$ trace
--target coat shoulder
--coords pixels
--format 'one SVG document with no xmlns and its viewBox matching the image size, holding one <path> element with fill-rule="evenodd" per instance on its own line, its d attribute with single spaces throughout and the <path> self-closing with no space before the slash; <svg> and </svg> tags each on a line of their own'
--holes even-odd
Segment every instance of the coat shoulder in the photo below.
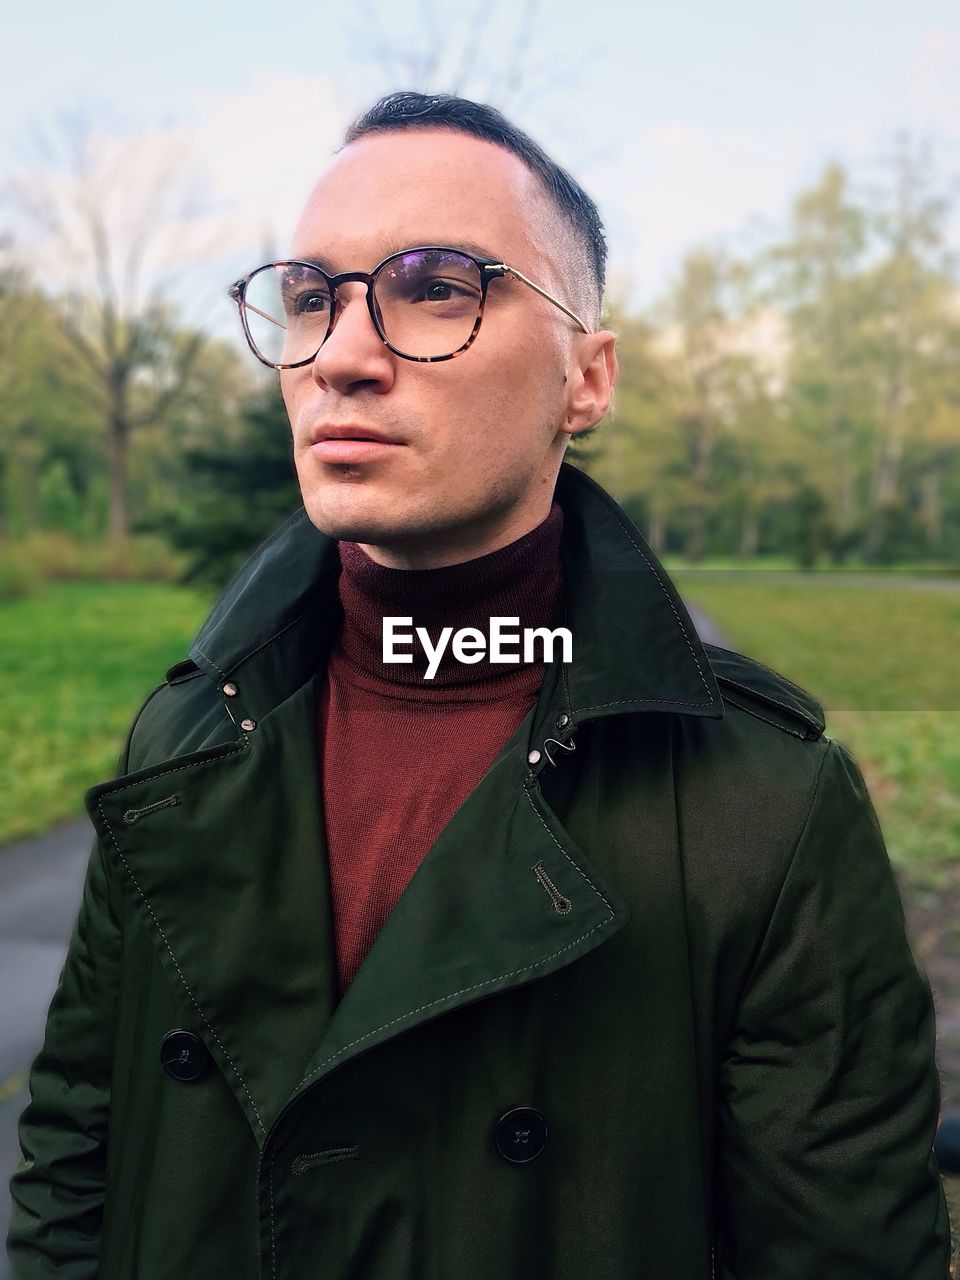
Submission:
<svg viewBox="0 0 960 1280">
<path fill-rule="evenodd" d="M 236 731 L 210 679 L 189 658 L 172 666 L 166 673 L 164 683 L 160 684 L 148 695 L 134 719 L 128 734 L 126 752 L 127 772 L 153 767 L 157 763 L 206 747 L 234 741 Z"/>
<path fill-rule="evenodd" d="M 824 736 L 825 720 L 822 705 L 811 693 L 757 660 L 713 644 L 704 644 L 724 702 L 773 725 L 785 733 L 801 739 L 814 740 Z"/>
</svg>

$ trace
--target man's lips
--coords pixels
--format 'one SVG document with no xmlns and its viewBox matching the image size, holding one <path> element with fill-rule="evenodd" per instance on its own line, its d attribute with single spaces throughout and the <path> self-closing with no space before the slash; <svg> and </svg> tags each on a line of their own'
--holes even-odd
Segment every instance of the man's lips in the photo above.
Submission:
<svg viewBox="0 0 960 1280">
<path fill-rule="evenodd" d="M 339 462 L 372 460 L 404 446 L 399 444 L 377 439 L 339 438 L 325 438 L 310 446 L 311 453 L 326 462 Z"/>
<path fill-rule="evenodd" d="M 393 439 L 376 430 L 358 425 L 318 426 L 310 433 L 310 449 L 313 454 L 325 461 L 333 462 L 344 461 L 360 461 L 384 455 L 387 450 L 401 446 L 404 442 Z"/>
</svg>

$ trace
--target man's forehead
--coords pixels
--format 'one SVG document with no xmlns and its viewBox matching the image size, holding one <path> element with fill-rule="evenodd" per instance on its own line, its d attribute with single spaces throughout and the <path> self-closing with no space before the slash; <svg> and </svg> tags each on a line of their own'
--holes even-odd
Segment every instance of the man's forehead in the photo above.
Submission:
<svg viewBox="0 0 960 1280">
<path fill-rule="evenodd" d="M 449 244 L 495 259 L 520 252 L 526 257 L 537 243 L 544 207 L 538 182 L 518 157 L 498 145 L 447 130 L 416 130 L 367 136 L 346 147 L 316 182 L 294 233 L 292 252 L 315 260 L 328 269 L 361 269 L 357 254 L 367 261 L 368 269 L 383 258 L 415 244 Z"/>
</svg>

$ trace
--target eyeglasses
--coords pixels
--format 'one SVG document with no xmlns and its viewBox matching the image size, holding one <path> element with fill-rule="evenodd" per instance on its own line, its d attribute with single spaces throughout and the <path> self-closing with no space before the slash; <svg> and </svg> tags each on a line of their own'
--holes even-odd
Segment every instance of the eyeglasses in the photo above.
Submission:
<svg viewBox="0 0 960 1280">
<path fill-rule="evenodd" d="M 432 362 L 451 359 L 467 350 L 479 333 L 490 280 L 509 276 L 523 283 L 564 312 L 586 333 L 591 332 L 575 313 L 516 269 L 504 263 L 448 246 L 414 246 L 387 257 L 370 272 L 347 272 L 332 276 L 313 263 L 297 259 L 266 264 L 232 284 L 227 293 L 236 301 L 245 337 L 255 357 L 273 369 L 291 369 L 311 363 L 332 331 L 343 305 L 338 286 L 351 280 L 365 283 L 368 311 L 379 338 L 396 355 L 413 361 Z"/>
</svg>

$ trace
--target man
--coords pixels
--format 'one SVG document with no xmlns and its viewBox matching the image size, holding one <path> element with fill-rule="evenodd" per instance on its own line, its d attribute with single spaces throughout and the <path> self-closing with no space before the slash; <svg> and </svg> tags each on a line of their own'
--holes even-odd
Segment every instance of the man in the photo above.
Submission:
<svg viewBox="0 0 960 1280">
<path fill-rule="evenodd" d="M 605 248 L 597 209 L 572 179 L 494 110 L 458 99 L 402 93 L 379 102 L 356 125 L 308 200 L 287 259 L 246 276 L 232 290 L 256 356 L 278 369 L 304 503 L 225 589 L 189 653 L 143 705 L 115 778 L 87 793 L 97 831 L 80 914 L 23 1115 L 10 1249 L 17 1277 L 272 1280 L 581 1280 L 585 1277 L 943 1280 L 950 1250 L 945 1200 L 931 1151 L 939 1104 L 931 992 L 908 947 L 899 897 L 862 777 L 809 695 L 758 663 L 701 643 L 674 588 L 630 519 L 596 483 L 562 460 L 568 442 L 604 417 L 618 376 L 614 333 L 599 328 Z M 493 660 L 492 618 L 537 634 L 569 630 L 573 653 Z M 405 640 L 383 656 L 386 623 Z"/>
</svg>

